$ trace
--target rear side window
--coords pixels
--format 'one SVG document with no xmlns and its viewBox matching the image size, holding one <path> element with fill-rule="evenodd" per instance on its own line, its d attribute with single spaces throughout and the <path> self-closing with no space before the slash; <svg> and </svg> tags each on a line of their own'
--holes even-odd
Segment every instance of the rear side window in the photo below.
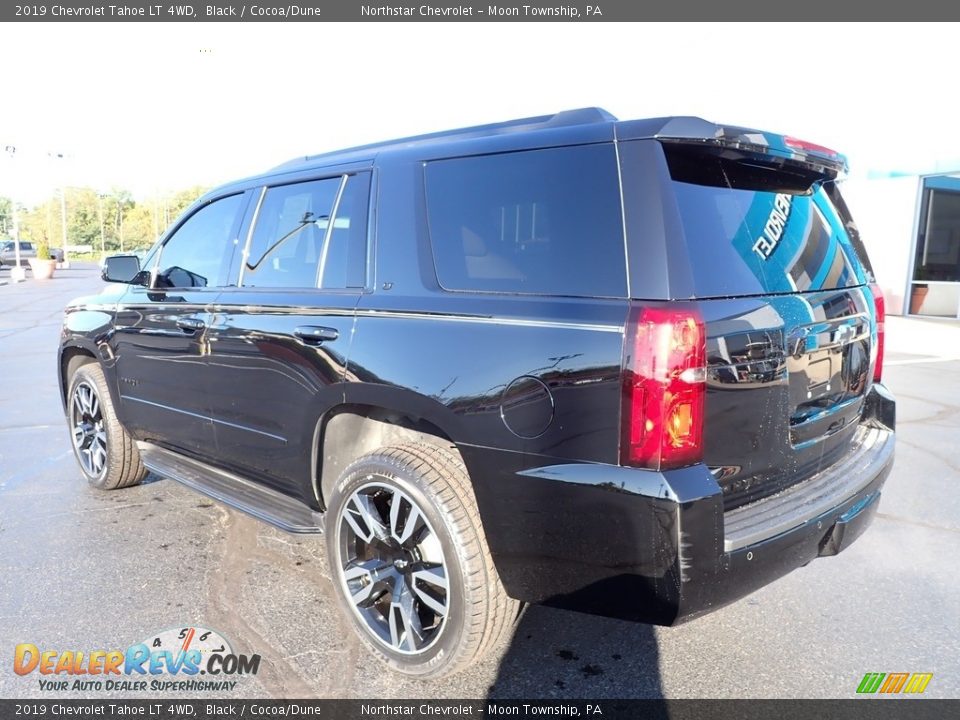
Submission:
<svg viewBox="0 0 960 720">
<path fill-rule="evenodd" d="M 241 285 L 247 287 L 344 289 L 364 287 L 366 273 L 367 221 L 370 179 L 369 173 L 356 174 L 268 188 L 258 212 L 242 272 Z"/>
<path fill-rule="evenodd" d="M 439 284 L 447 290 L 474 291 L 592 297 L 626 297 L 626 273 L 620 195 L 615 151 L 612 145 L 591 145 L 452 159 L 427 163 L 425 171 L 430 234 Z"/>
<path fill-rule="evenodd" d="M 341 177 L 320 180 L 268 188 L 261 204 L 243 268 L 241 285 L 247 287 L 299 288 L 316 288 L 319 266 L 328 225 L 342 181 Z"/>
<path fill-rule="evenodd" d="M 334 221 L 327 244 L 320 260 L 320 287 L 326 289 L 362 288 L 366 282 L 367 220 L 369 204 L 370 176 L 367 172 L 349 177 L 337 204 Z"/>
<path fill-rule="evenodd" d="M 781 169 L 773 170 L 747 162 L 740 163 L 713 157 L 703 152 L 665 146 L 674 193 L 690 254 L 696 294 L 701 297 L 828 290 L 860 285 L 867 280 L 842 214 L 820 184 L 811 188 L 806 178 L 796 177 Z M 838 190 L 830 189 L 839 198 Z"/>
</svg>

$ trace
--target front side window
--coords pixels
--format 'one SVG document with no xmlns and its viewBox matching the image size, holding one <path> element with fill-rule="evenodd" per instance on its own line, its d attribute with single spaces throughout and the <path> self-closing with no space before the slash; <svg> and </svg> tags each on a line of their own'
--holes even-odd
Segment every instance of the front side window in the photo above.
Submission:
<svg viewBox="0 0 960 720">
<path fill-rule="evenodd" d="M 223 284 L 234 248 L 233 230 L 241 204 L 242 195 L 232 195 L 212 202 L 191 215 L 175 232 L 163 246 L 159 258 L 156 286 L 162 288 L 212 287 Z"/>
<path fill-rule="evenodd" d="M 431 238 L 439 283 L 444 289 L 586 297 L 624 297 L 626 293 L 626 269 L 618 172 L 614 147 L 607 144 L 558 148 L 436 161 L 426 165 L 427 204 Z"/>
</svg>

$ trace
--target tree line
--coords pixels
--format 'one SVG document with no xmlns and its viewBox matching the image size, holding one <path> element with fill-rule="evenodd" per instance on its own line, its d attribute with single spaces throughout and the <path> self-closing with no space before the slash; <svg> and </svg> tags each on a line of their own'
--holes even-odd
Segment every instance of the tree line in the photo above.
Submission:
<svg viewBox="0 0 960 720">
<path fill-rule="evenodd" d="M 129 191 L 122 189 L 100 192 L 88 187 L 68 187 L 62 197 L 59 190 L 48 199 L 32 207 L 17 204 L 20 237 L 22 241 L 38 243 L 45 241 L 52 247 L 60 247 L 63 243 L 64 200 L 67 231 L 67 244 L 71 246 L 90 246 L 94 254 L 124 252 L 147 249 L 185 209 L 208 189 L 201 186 L 195 186 L 175 193 L 136 200 Z M 0 239 L 12 238 L 14 233 L 14 203 L 10 198 L 0 197 Z"/>
</svg>

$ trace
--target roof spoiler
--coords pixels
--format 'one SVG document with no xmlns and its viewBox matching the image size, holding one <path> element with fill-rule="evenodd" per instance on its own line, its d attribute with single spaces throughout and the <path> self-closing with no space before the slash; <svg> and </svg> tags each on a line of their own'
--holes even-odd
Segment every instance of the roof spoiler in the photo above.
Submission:
<svg viewBox="0 0 960 720">
<path fill-rule="evenodd" d="M 663 142 L 673 142 L 711 147 L 718 149 L 727 149 L 801 165 L 821 176 L 825 180 L 831 180 L 848 173 L 848 162 L 845 156 L 828 148 L 792 137 L 735 126 L 721 126 L 696 117 L 678 117 L 669 119 L 653 136 Z"/>
</svg>

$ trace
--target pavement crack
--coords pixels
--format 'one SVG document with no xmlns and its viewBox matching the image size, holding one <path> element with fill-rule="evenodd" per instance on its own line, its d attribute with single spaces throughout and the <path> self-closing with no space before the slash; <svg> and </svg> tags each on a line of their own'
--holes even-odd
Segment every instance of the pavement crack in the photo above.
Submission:
<svg viewBox="0 0 960 720">
<path fill-rule="evenodd" d="M 39 520 L 48 520 L 53 518 L 69 516 L 83 515 L 100 512 L 106 512 L 149 505 L 150 503 L 142 502 L 144 503 L 132 503 L 111 505 L 106 507 L 89 508 L 72 510 L 41 515 L 33 515 L 25 519 L 23 523 L 6 525 L 4 529 L 10 529 L 29 524 L 34 524 Z"/>
<path fill-rule="evenodd" d="M 960 412 L 960 407 L 949 405 L 935 401 L 925 397 L 920 397 L 898 392 L 898 397 L 912 400 L 939 407 L 939 409 L 929 415 L 914 419 L 908 420 L 898 420 L 898 425 L 907 425 L 916 424 L 920 425 L 929 424 L 935 424 L 953 417 Z"/>
<path fill-rule="evenodd" d="M 960 528 L 944 526 L 911 519 L 904 517 L 881 512 L 877 512 L 877 517 L 887 520 L 924 528 L 943 531 L 960 534 Z"/>
<path fill-rule="evenodd" d="M 906 445 L 914 448 L 941 462 L 956 473 L 960 473 L 960 466 L 954 460 L 921 445 L 916 443 L 911 442 L 903 437 L 901 433 L 897 435 L 897 443 Z"/>
</svg>

